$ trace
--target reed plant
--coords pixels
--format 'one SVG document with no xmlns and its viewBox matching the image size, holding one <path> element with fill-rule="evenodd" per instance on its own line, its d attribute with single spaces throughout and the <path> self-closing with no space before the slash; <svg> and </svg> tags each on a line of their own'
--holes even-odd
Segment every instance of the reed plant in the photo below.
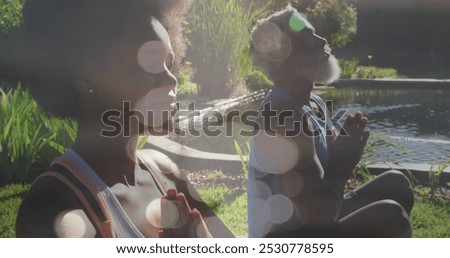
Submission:
<svg viewBox="0 0 450 258">
<path fill-rule="evenodd" d="M 242 171 L 244 172 L 246 180 L 248 178 L 250 161 L 250 153 L 251 149 L 250 142 L 249 140 L 245 141 L 242 145 L 236 140 L 234 142 L 237 155 L 239 156 L 242 167 Z"/>
<path fill-rule="evenodd" d="M 72 120 L 63 120 L 52 117 L 46 114 L 37 104 L 32 98 L 27 90 L 22 89 L 19 84 L 17 88 L 6 91 L 0 90 L 0 184 L 4 184 L 12 182 L 26 182 L 31 180 L 30 174 L 33 168 L 45 168 L 49 166 L 51 161 L 66 150 L 66 148 L 72 144 L 76 135 L 76 123 Z"/>
<path fill-rule="evenodd" d="M 250 30 L 253 26 L 253 24 L 261 15 L 264 8 L 243 7 L 242 0 L 195 0 L 187 18 L 188 25 L 187 30 L 189 45 L 187 54 L 187 58 L 191 61 L 196 72 L 194 80 L 199 84 L 200 94 L 213 98 L 228 97 L 232 87 L 242 74 L 241 69 L 241 62 L 246 66 L 249 65 L 247 52 L 250 38 Z M 249 66 L 245 69 L 251 69 Z"/>
<path fill-rule="evenodd" d="M 431 201 L 435 202 L 436 200 L 436 195 L 439 193 L 441 184 L 441 176 L 448 167 L 450 167 L 450 159 L 440 164 L 436 163 L 431 165 L 429 172 L 429 185 L 430 189 L 429 193 L 430 195 Z"/>
</svg>

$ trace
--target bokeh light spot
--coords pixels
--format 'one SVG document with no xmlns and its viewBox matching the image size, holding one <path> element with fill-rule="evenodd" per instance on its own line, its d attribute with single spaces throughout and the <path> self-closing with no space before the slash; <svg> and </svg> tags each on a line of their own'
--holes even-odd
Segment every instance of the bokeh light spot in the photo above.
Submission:
<svg viewBox="0 0 450 258">
<path fill-rule="evenodd" d="M 255 146 L 259 154 L 257 158 L 260 160 L 254 160 L 253 165 L 257 170 L 270 174 L 274 174 L 281 175 L 286 173 L 290 171 L 297 164 L 299 157 L 299 152 L 297 147 L 295 143 L 290 139 L 284 137 L 278 134 L 274 137 L 263 133 L 264 134 L 258 134 L 255 138 Z"/>
<path fill-rule="evenodd" d="M 78 210 L 66 211 L 60 212 L 56 217 L 53 224 L 54 226 L 54 231 L 57 236 L 61 238 L 90 238 L 95 237 L 96 231 L 92 224 L 83 210 L 79 209 Z"/>
<path fill-rule="evenodd" d="M 281 45 L 283 34 L 280 28 L 276 24 L 271 22 L 267 22 L 258 27 L 256 31 L 253 32 L 252 39 L 252 44 L 254 48 L 258 51 L 262 53 L 268 53 L 278 49 Z"/>
<path fill-rule="evenodd" d="M 286 196 L 290 198 L 297 196 L 302 193 L 304 186 L 304 181 L 303 177 L 299 172 L 294 170 L 294 171 L 288 173 L 282 176 L 282 179 Z"/>
<path fill-rule="evenodd" d="M 268 198 L 272 195 L 272 191 L 270 187 L 265 183 L 258 180 L 254 180 L 249 183 L 249 184 L 253 184 L 248 187 L 252 190 L 249 191 L 253 192 L 251 194 L 253 198 L 257 198 L 265 200 Z"/>
<path fill-rule="evenodd" d="M 153 74 L 157 74 L 162 73 L 165 69 L 165 63 L 167 55 L 167 51 L 164 45 L 161 41 L 148 41 L 141 46 L 138 51 L 137 61 L 142 69 L 147 72 Z"/>
<path fill-rule="evenodd" d="M 287 222 L 294 214 L 294 207 L 290 199 L 286 196 L 277 194 L 270 197 L 267 201 L 270 207 L 271 213 L 271 221 L 275 223 L 280 224 Z"/>
<path fill-rule="evenodd" d="M 289 26 L 293 31 L 298 32 L 302 31 L 306 26 L 305 22 L 300 19 L 300 18 L 295 15 L 293 15 L 290 20 L 289 22 Z"/>
<path fill-rule="evenodd" d="M 178 223 L 180 216 L 178 208 L 172 201 L 165 199 L 156 199 L 151 202 L 147 207 L 146 212 L 146 217 L 148 221 L 153 227 L 165 229 L 172 228 Z"/>
<path fill-rule="evenodd" d="M 281 40 L 278 46 L 272 51 L 265 53 L 265 58 L 266 58 L 272 61 L 279 62 L 280 62 L 288 58 L 291 53 L 292 49 L 292 42 L 290 38 L 287 34 L 283 33 L 282 32 L 281 39 Z"/>
</svg>

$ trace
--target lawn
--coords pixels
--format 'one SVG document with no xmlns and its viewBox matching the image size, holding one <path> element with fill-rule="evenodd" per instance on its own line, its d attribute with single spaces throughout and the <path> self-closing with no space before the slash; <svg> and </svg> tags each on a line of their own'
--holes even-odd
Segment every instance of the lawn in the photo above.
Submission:
<svg viewBox="0 0 450 258">
<path fill-rule="evenodd" d="M 23 196 L 29 188 L 29 185 L 15 184 L 11 185 L 4 186 L 0 188 L 0 238 L 15 237 L 15 221 L 19 206 Z"/>
<path fill-rule="evenodd" d="M 413 237 L 420 238 L 450 238 L 450 202 L 446 201 L 434 203 L 427 201 L 417 201 L 414 206 L 411 215 L 411 221 L 413 228 Z"/>
<path fill-rule="evenodd" d="M 444 201 L 433 202 L 424 200 L 416 201 L 416 202 L 411 213 L 411 221 L 413 228 L 413 238 L 450 238 L 450 202 Z M 218 215 L 231 231 L 237 236 L 242 236 L 247 234 L 247 227 L 246 223 L 247 213 L 246 194 L 243 194 L 237 197 L 233 197 L 231 191 L 225 188 L 211 188 L 200 190 L 199 192 L 206 202 L 215 210 Z M 215 198 L 215 196 L 220 196 L 220 198 Z M 227 197 L 231 197 L 232 198 L 227 200 Z"/>
<path fill-rule="evenodd" d="M 233 191 L 224 187 L 213 187 L 211 188 L 198 189 L 200 194 L 208 204 L 208 205 L 214 209 L 217 214 L 236 236 L 245 236 L 247 233 L 247 211 L 246 194 L 241 191 Z M 433 202 L 424 200 L 421 200 L 416 202 L 411 215 L 411 220 L 413 227 L 413 237 L 418 238 L 450 238 L 450 202 L 446 201 Z M 15 184 L 6 186 L 0 187 L 0 238 L 15 237 L 15 222 L 17 211 L 24 193 L 29 189 L 29 185 Z"/>
</svg>

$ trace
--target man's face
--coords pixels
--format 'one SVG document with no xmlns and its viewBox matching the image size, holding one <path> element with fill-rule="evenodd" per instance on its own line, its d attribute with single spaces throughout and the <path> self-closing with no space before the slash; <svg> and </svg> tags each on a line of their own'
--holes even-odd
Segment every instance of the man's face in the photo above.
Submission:
<svg viewBox="0 0 450 258">
<path fill-rule="evenodd" d="M 328 44 L 327 40 L 317 35 L 313 26 L 298 13 L 294 13 L 290 20 L 289 25 L 292 32 L 293 50 L 291 55 L 293 64 L 295 71 L 298 75 L 315 82 L 328 84 L 338 79 L 340 74 L 340 68 L 336 58 L 331 54 L 331 50 Z"/>
</svg>

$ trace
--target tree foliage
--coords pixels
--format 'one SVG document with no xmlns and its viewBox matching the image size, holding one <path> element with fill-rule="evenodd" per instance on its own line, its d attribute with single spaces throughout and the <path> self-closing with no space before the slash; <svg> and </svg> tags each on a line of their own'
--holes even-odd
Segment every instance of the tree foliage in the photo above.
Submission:
<svg viewBox="0 0 450 258">
<path fill-rule="evenodd" d="M 22 23 L 22 6 L 25 1 L 26 0 L 0 0 L 0 32 L 4 33 L 9 31 L 15 29 L 19 28 Z"/>
<path fill-rule="evenodd" d="M 350 43 L 356 32 L 356 10 L 345 0 L 331 0 L 325 1 L 303 0 L 282 0 L 278 1 L 260 0 L 195 0 L 188 16 L 188 36 L 190 44 L 187 56 L 195 71 L 195 81 L 200 87 L 200 93 L 213 98 L 226 97 L 235 83 L 239 81 L 245 81 L 248 76 L 255 74 L 248 55 L 248 49 L 250 37 L 250 32 L 256 21 L 273 13 L 290 4 L 306 15 L 311 22 L 316 28 L 318 34 L 328 39 L 332 47 L 344 47 Z"/>
<path fill-rule="evenodd" d="M 350 4 L 348 0 L 281 0 L 275 1 L 263 0 L 255 1 L 258 6 L 267 8 L 269 13 L 280 10 L 290 4 L 299 11 L 304 14 L 316 29 L 317 33 L 327 39 L 333 47 L 341 48 L 344 47 L 351 42 L 356 33 L 357 25 L 357 16 L 356 9 Z M 248 0 L 246 2 L 252 2 L 254 1 Z"/>
<path fill-rule="evenodd" d="M 314 6 L 309 7 L 307 10 L 309 20 L 313 25 L 318 33 L 329 40 L 330 44 L 334 47 L 341 48 L 346 46 L 351 42 L 357 31 L 357 14 L 355 9 L 352 5 L 348 4 L 346 0 L 331 0 L 327 1 L 317 1 Z"/>
</svg>

